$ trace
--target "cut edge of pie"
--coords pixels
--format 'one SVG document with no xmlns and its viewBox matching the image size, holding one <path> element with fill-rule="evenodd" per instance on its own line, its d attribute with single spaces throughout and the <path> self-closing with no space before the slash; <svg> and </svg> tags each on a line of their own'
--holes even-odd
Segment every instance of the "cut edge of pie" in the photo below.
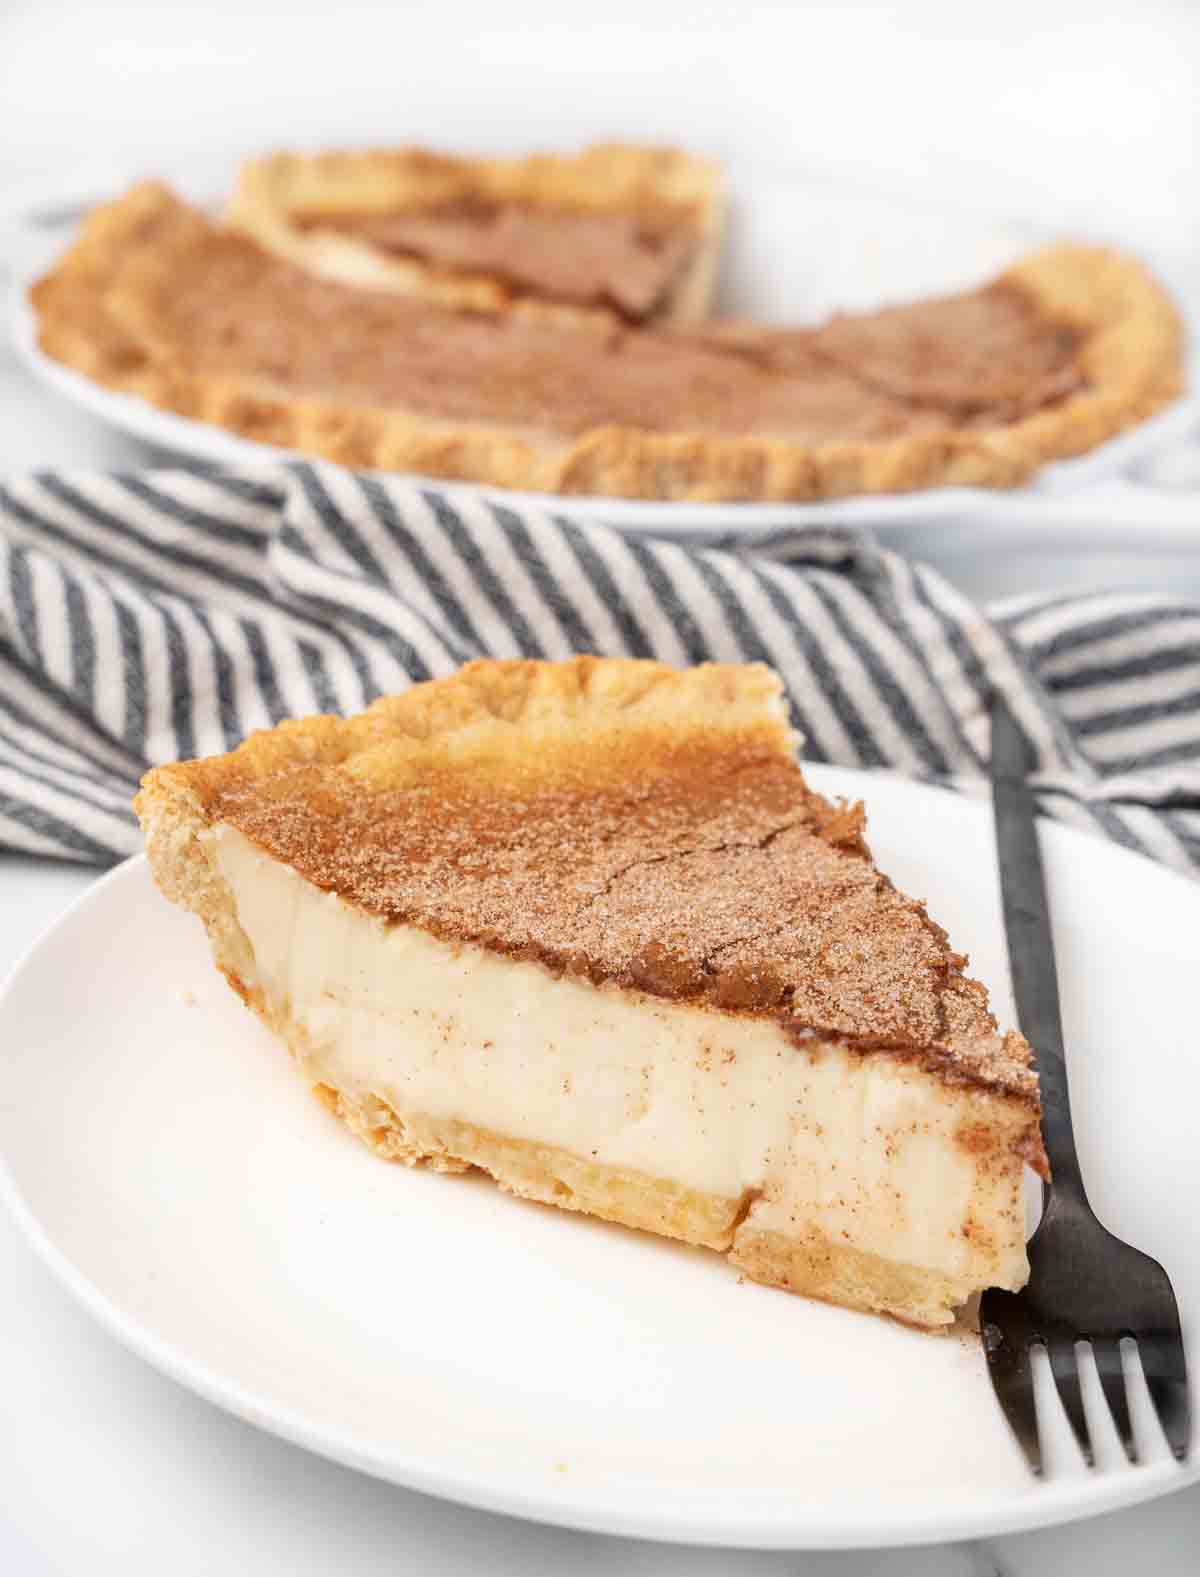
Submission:
<svg viewBox="0 0 1200 1577">
<path fill-rule="evenodd" d="M 280 152 L 242 164 L 225 219 L 273 252 L 326 277 L 353 285 L 394 290 L 462 309 L 504 311 L 514 306 L 571 317 L 612 310 L 553 301 L 532 286 L 520 291 L 494 269 L 440 266 L 416 257 L 400 257 L 339 227 L 339 219 L 419 213 L 444 205 L 518 206 L 551 215 L 644 220 L 666 228 L 682 227 L 694 234 L 694 245 L 647 315 L 656 323 L 700 321 L 708 316 L 714 290 L 725 208 L 724 180 L 719 164 L 674 149 L 613 143 L 591 146 L 574 155 L 543 153 L 504 159 L 467 158 L 418 148 L 304 153 Z"/>
<path fill-rule="evenodd" d="M 151 770 L 136 801 L 152 872 L 165 895 L 203 920 L 219 970 L 288 1048 L 321 1101 L 385 1158 L 451 1172 L 478 1166 L 509 1192 L 721 1251 L 751 1279 L 935 1328 L 984 1285 L 1021 1286 L 1026 1278 L 1022 1168 L 1046 1171 L 1036 1079 L 1024 1039 L 997 1031 L 985 994 L 926 913 L 875 869 L 862 838 L 862 807 L 831 804 L 805 785 L 777 677 L 761 666 L 673 670 L 653 662 L 583 657 L 560 663 L 484 661 L 378 702 L 354 719 L 309 718 L 254 735 L 230 754 Z"/>
<path fill-rule="evenodd" d="M 166 333 L 154 308 L 156 293 L 169 292 L 174 269 L 218 234 L 205 217 L 151 182 L 91 214 L 78 240 L 31 290 L 43 351 L 99 383 L 257 441 L 359 468 L 486 483 L 519 490 L 697 502 L 803 500 L 959 486 L 1007 487 L 1024 482 L 1045 461 L 1084 453 L 1166 405 L 1182 389 L 1181 322 L 1169 299 L 1142 265 L 1114 250 L 1063 242 L 1034 252 L 1001 274 L 991 287 L 1015 294 L 1055 329 L 1078 336 L 1075 360 L 1086 386 L 1013 421 L 908 432 L 892 437 L 804 440 L 599 425 L 576 436 L 552 437 L 496 422 L 466 424 L 409 411 L 290 396 L 255 378 L 207 371 Z M 367 304 L 377 293 L 330 284 Z M 713 325 L 723 336 L 736 341 L 739 330 Z"/>
</svg>

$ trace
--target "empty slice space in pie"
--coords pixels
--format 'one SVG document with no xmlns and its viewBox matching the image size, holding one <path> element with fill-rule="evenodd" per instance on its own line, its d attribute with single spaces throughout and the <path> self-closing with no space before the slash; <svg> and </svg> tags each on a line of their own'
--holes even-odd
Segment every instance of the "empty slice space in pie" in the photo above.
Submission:
<svg viewBox="0 0 1200 1577">
<path fill-rule="evenodd" d="M 860 806 L 831 803 L 809 788 L 797 763 L 780 682 L 767 668 L 710 665 L 679 672 L 652 662 L 580 658 L 561 663 L 487 660 L 376 703 L 360 716 L 285 722 L 226 755 L 152 770 L 136 803 L 159 887 L 203 920 L 219 969 L 289 1050 L 322 1101 L 383 1157 L 451 1172 L 478 1166 L 511 1193 L 717 1250 L 752 1279 L 924 1326 L 943 1325 L 982 1286 L 1020 1287 L 1027 1275 L 1021 1181 L 1026 1162 L 1044 1172 L 1037 1085 L 1024 1039 L 997 1031 L 985 993 L 920 903 L 901 894 L 871 861 Z"/>
</svg>

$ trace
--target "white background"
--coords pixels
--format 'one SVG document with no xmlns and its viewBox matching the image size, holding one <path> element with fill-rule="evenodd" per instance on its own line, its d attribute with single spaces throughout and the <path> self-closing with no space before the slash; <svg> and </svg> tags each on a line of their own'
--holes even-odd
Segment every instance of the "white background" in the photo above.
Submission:
<svg viewBox="0 0 1200 1577">
<path fill-rule="evenodd" d="M 253 9 L 232 3 L 88 7 L 44 1 L 8 8 L 0 69 L 0 100 L 7 122 L 0 152 L 0 181 L 114 163 L 130 172 L 169 171 L 190 154 L 271 144 L 421 138 L 452 146 L 556 144 L 597 136 L 677 140 L 710 152 L 959 203 L 992 214 L 1042 218 L 1057 228 L 1125 241 L 1154 254 L 1173 275 L 1186 276 L 1200 239 L 1196 149 L 1200 10 L 1185 0 L 1147 0 L 1117 8 L 1098 0 L 1007 0 L 1003 6 L 916 2 L 900 5 L 690 4 L 659 0 L 455 0 L 372 8 L 298 3 Z"/>
<path fill-rule="evenodd" d="M 729 161 L 775 169 L 1126 244 L 1146 254 L 1186 300 L 1200 296 L 1200 8 L 1179 0 L 1123 6 L 1010 0 L 1001 8 L 965 4 L 729 6 L 608 0 L 342 8 L 332 4 L 246 8 L 223 0 L 203 6 L 0 5 L 0 221 L 41 201 L 93 197 L 134 175 L 204 169 L 260 146 L 418 140 L 465 148 L 561 145 L 598 136 L 678 141 Z M 1135 1563 L 1163 1577 L 1191 1576 L 1200 1534 L 1200 1491 L 1076 1528 L 948 1551 L 812 1557 L 675 1551 L 523 1526 L 402 1493 L 314 1459 L 223 1416 L 126 1356 L 52 1286 L 5 1221 L 0 1221 L 0 1577 L 40 1574 L 344 1574 L 536 1572 L 965 1577 L 1126 1574 Z M 0 392 L 0 469 L 97 457 L 90 423 L 5 375 Z M 0 860 L 0 968 L 84 879 L 78 874 Z"/>
</svg>

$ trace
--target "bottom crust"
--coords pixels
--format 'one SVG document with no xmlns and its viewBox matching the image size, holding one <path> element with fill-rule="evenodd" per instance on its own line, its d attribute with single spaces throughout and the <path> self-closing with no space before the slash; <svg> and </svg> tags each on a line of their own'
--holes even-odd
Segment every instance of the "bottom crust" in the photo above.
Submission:
<svg viewBox="0 0 1200 1577">
<path fill-rule="evenodd" d="M 844 1307 L 887 1315 L 924 1329 L 947 1329 L 971 1294 L 961 1284 L 935 1271 L 892 1261 L 845 1244 L 836 1243 L 815 1229 L 798 1238 L 752 1227 L 748 1223 L 737 1231 L 729 1257 L 730 1263 L 753 1280 Z"/>
<path fill-rule="evenodd" d="M 755 1198 L 752 1192 L 737 1198 L 708 1194 L 639 1172 L 586 1160 L 563 1149 L 501 1135 L 460 1120 L 408 1113 L 401 1115 L 377 1096 L 355 1096 L 318 1082 L 313 1093 L 381 1157 L 410 1166 L 425 1164 L 442 1172 L 484 1171 L 505 1191 L 522 1198 L 556 1206 L 726 1253 L 730 1264 L 754 1281 L 853 1309 L 886 1314 L 922 1328 L 943 1328 L 954 1321 L 952 1310 L 966 1301 L 968 1289 L 938 1273 L 895 1262 L 831 1240 L 814 1228 L 796 1238 L 756 1228 L 747 1219 Z"/>
</svg>

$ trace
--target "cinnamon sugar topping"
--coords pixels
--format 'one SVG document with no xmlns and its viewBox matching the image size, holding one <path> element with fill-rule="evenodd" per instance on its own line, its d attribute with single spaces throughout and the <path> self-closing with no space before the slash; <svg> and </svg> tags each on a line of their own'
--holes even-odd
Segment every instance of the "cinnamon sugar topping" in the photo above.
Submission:
<svg viewBox="0 0 1200 1577">
<path fill-rule="evenodd" d="M 698 246 L 700 230 L 685 214 L 648 219 L 635 213 L 581 212 L 570 209 L 461 201 L 399 213 L 314 212 L 293 216 L 298 229 L 331 231 L 365 240 L 392 255 L 419 258 L 451 273 L 485 272 L 504 281 L 516 295 L 535 293 L 547 299 L 583 306 L 610 306 L 622 317 L 635 323 L 652 317 Z"/>
<path fill-rule="evenodd" d="M 500 426 L 542 443 L 612 429 L 731 437 L 750 434 L 805 443 L 940 434 L 1002 424 L 1059 402 L 1085 382 L 1077 361 L 1080 337 L 1068 324 L 1047 319 L 1019 286 L 1003 282 L 955 297 L 911 303 L 809 329 L 733 322 L 661 329 L 537 314 L 457 311 L 431 301 L 326 279 L 268 253 L 237 231 L 219 228 L 162 192 L 146 189 L 129 199 L 129 221 L 140 202 L 148 217 L 118 258 L 107 304 L 122 322 L 137 320 L 146 355 L 169 355 L 192 373 L 237 385 L 258 400 L 333 400 L 360 410 L 403 410 L 424 420 Z M 612 299 L 632 312 L 635 297 L 652 305 L 653 281 L 636 283 L 612 260 L 594 259 L 604 278 L 560 280 L 548 300 Z M 660 257 L 672 274 L 687 260 L 668 251 Z M 45 282 L 34 291 L 38 301 L 55 292 Z"/>
</svg>

